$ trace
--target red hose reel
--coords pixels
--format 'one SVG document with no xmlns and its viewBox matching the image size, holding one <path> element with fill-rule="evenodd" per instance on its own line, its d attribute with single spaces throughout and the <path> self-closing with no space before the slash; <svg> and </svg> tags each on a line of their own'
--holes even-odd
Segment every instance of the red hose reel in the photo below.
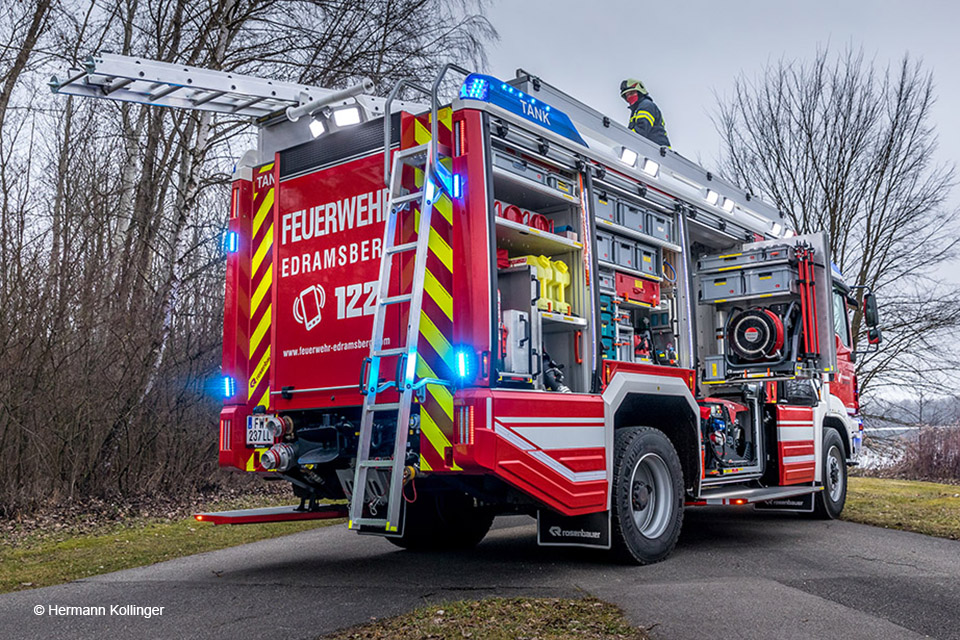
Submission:
<svg viewBox="0 0 960 640">
<path fill-rule="evenodd" d="M 758 307 L 734 312 L 729 321 L 727 335 L 730 348 L 737 356 L 746 361 L 758 361 L 780 357 L 785 340 L 785 332 L 783 320 L 778 314 L 768 308 Z"/>
</svg>

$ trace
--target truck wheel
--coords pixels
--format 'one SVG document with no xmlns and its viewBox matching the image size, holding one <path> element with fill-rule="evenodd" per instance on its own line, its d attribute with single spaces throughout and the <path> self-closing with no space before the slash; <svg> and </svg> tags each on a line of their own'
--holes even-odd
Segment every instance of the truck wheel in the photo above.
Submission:
<svg viewBox="0 0 960 640">
<path fill-rule="evenodd" d="M 612 544 L 614 553 L 623 561 L 644 565 L 660 561 L 669 555 L 678 540 L 682 524 L 684 494 L 682 469 L 674 446 L 663 432 L 649 427 L 635 427 L 616 430 L 612 506 Z"/>
<path fill-rule="evenodd" d="M 467 549 L 476 546 L 485 536 L 491 527 L 494 517 L 493 511 L 487 508 L 476 506 L 473 499 L 466 494 L 448 491 L 422 492 L 416 501 L 407 504 L 403 536 L 386 538 L 392 543 L 402 548 L 412 550 L 448 550 Z"/>
<path fill-rule="evenodd" d="M 824 430 L 822 470 L 824 489 L 815 495 L 813 516 L 822 519 L 833 519 L 838 518 L 844 508 L 847 488 L 847 470 L 843 444 L 840 436 L 836 430 L 829 428 Z"/>
</svg>

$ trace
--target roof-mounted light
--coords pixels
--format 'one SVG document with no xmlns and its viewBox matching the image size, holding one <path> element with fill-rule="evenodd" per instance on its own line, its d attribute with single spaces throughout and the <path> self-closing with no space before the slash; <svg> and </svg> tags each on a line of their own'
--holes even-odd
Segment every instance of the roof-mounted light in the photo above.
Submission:
<svg viewBox="0 0 960 640">
<path fill-rule="evenodd" d="M 659 174 L 660 164 L 654 161 L 649 158 L 644 158 L 644 161 L 642 165 L 642 171 L 651 177 L 655 177 Z"/>
<path fill-rule="evenodd" d="M 620 154 L 620 161 L 629 166 L 634 167 L 636 166 L 638 158 L 638 153 L 624 146 L 625 147 L 621 147 Z"/>
<path fill-rule="evenodd" d="M 357 124 L 361 122 L 361 117 L 359 107 L 354 106 L 338 109 L 333 111 L 333 118 L 337 127 L 345 127 Z"/>
<path fill-rule="evenodd" d="M 704 198 L 708 204 L 713 205 L 717 205 L 719 198 L 719 194 L 711 189 L 706 189 L 705 193 Z"/>
<path fill-rule="evenodd" d="M 774 222 L 772 226 L 772 234 L 779 237 L 783 230 L 782 224 Z"/>
<path fill-rule="evenodd" d="M 721 208 L 728 213 L 732 213 L 735 207 L 735 203 L 732 199 L 724 197 L 723 199 Z"/>
<path fill-rule="evenodd" d="M 313 118 L 309 125 L 309 129 L 313 138 L 317 138 L 325 132 L 325 126 L 319 119 Z"/>
</svg>

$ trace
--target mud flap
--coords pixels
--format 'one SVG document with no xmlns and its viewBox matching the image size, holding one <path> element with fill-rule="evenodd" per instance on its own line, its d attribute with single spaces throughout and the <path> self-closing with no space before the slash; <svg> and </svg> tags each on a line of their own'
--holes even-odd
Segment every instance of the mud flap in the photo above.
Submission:
<svg viewBox="0 0 960 640">
<path fill-rule="evenodd" d="M 610 512 L 606 511 L 577 516 L 563 516 L 550 509 L 540 509 L 537 514 L 538 546 L 578 546 L 605 549 L 609 549 L 611 545 L 610 529 L 611 525 Z"/>
<path fill-rule="evenodd" d="M 754 508 L 758 510 L 767 511 L 811 512 L 814 510 L 814 499 L 815 493 L 808 494 L 755 503 Z"/>
</svg>

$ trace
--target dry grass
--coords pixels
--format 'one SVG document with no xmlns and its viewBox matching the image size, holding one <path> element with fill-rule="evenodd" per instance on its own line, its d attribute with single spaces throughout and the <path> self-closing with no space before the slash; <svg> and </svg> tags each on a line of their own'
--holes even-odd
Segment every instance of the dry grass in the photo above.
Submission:
<svg viewBox="0 0 960 640">
<path fill-rule="evenodd" d="M 192 517 L 179 513 L 173 518 L 132 516 L 95 524 L 84 521 L 80 524 L 68 523 L 59 528 L 31 527 L 28 531 L 16 530 L 0 537 L 0 593 L 53 585 L 91 576 L 155 563 L 175 558 L 285 535 L 325 525 L 343 523 L 342 519 L 299 522 L 216 526 L 198 522 Z M 216 501 L 201 505 L 199 510 L 223 510 L 297 503 L 289 496 L 267 496 L 260 495 Z"/>
<path fill-rule="evenodd" d="M 491 598 L 477 601 L 472 600 L 451 602 L 423 607 L 406 614 L 348 629 L 324 636 L 324 640 L 430 640 L 471 638 L 479 640 L 644 640 L 649 637 L 644 630 L 633 627 L 625 620 L 622 611 L 613 605 L 592 598 L 572 599 L 548 598 Z"/>
<path fill-rule="evenodd" d="M 859 477 L 850 477 L 846 505 L 842 517 L 846 520 L 888 528 L 899 529 L 956 540 L 960 540 L 960 486 L 916 481 Z"/>
</svg>

